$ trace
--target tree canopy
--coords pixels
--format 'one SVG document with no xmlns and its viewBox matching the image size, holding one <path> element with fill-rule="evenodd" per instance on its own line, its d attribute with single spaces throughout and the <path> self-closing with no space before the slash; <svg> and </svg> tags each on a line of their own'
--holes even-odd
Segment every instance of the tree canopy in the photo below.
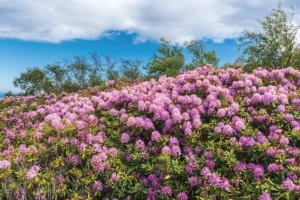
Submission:
<svg viewBox="0 0 300 200">
<path fill-rule="evenodd" d="M 175 45 L 171 45 L 169 40 L 168 41 L 163 38 L 161 38 L 161 45 L 162 46 L 158 47 L 157 51 L 150 60 L 151 60 L 147 65 L 146 67 L 148 71 L 149 76 L 153 77 L 162 76 L 160 75 L 174 76 L 178 74 L 179 72 L 183 70 L 184 64 L 184 55 L 182 49 L 177 42 Z"/>
<path fill-rule="evenodd" d="M 71 59 L 67 59 L 63 62 L 56 62 L 56 63 L 47 65 L 42 69 L 36 67 L 28 68 L 26 72 L 21 73 L 20 76 L 15 78 L 13 82 L 14 86 L 21 89 L 24 93 L 24 95 L 33 95 L 39 93 L 49 93 L 74 92 L 79 90 L 84 89 L 89 86 L 94 86 L 99 85 L 103 83 L 107 80 L 111 80 L 115 79 L 119 77 L 119 73 L 116 69 L 119 62 L 116 58 L 110 56 L 91 53 L 88 57 L 82 56 L 75 56 Z M 134 69 L 128 68 L 127 71 L 134 70 L 136 74 L 140 75 L 139 71 L 141 70 L 136 65 L 137 61 L 128 60 L 128 63 L 134 63 Z M 126 77 L 129 72 L 128 72 L 123 76 Z M 134 78 L 131 74 L 129 78 Z M 130 64 L 122 64 L 126 66 Z"/>
<path fill-rule="evenodd" d="M 146 67 L 147 70 L 150 77 L 157 77 L 162 75 L 171 76 L 175 76 L 179 73 L 185 70 L 190 70 L 200 66 L 202 66 L 208 63 L 214 66 L 218 66 L 219 59 L 214 51 L 206 51 L 204 43 L 193 40 L 184 42 L 184 46 L 180 46 L 179 43 L 171 44 L 171 42 L 161 37 L 161 44 L 158 48 L 157 51 L 150 60 Z M 183 51 L 183 47 L 185 47 L 187 51 L 191 56 L 191 62 L 186 64 L 185 57 Z"/>
<path fill-rule="evenodd" d="M 205 46 L 203 42 L 199 42 L 195 40 L 190 40 L 192 41 L 186 41 L 184 44 L 188 51 L 192 56 L 192 60 L 191 63 L 186 64 L 185 68 L 188 70 L 191 70 L 197 67 L 202 66 L 203 66 L 208 63 L 213 65 L 213 66 L 217 67 L 219 62 L 219 59 L 216 54 L 214 50 L 210 51 L 206 51 L 205 48 Z"/>
<path fill-rule="evenodd" d="M 293 67 L 300 68 L 299 61 L 300 60 L 299 53 L 299 45 L 296 40 L 297 35 L 300 27 L 294 24 L 293 23 L 294 10 L 292 6 L 288 14 L 281 7 L 281 3 L 279 3 L 277 8 L 272 10 L 270 14 L 266 16 L 264 20 L 258 20 L 262 30 L 262 32 L 257 33 L 246 30 L 242 33 L 242 36 L 238 39 L 239 43 L 239 50 L 241 50 L 246 62 L 250 62 L 256 64 L 251 66 L 249 70 L 256 66 L 260 66 L 265 67 L 276 69 L 291 66 L 293 63 Z"/>
</svg>

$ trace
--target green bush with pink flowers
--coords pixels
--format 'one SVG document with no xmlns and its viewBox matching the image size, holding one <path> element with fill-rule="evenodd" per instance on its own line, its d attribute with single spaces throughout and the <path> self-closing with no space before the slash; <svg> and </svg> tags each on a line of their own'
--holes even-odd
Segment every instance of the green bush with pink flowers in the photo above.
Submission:
<svg viewBox="0 0 300 200">
<path fill-rule="evenodd" d="M 182 73 L 175 78 L 163 76 L 156 80 L 126 84 L 109 82 L 107 87 L 89 88 L 78 93 L 54 95 L 55 94 L 20 97 L 8 97 L 0 100 L 0 199 L 164 199 L 257 199 L 261 200 L 280 199 L 300 199 L 299 163 L 300 125 L 299 113 L 300 109 L 300 72 L 292 68 L 269 71 L 259 68 L 250 73 L 243 73 L 241 69 L 216 69 L 209 65 Z"/>
</svg>

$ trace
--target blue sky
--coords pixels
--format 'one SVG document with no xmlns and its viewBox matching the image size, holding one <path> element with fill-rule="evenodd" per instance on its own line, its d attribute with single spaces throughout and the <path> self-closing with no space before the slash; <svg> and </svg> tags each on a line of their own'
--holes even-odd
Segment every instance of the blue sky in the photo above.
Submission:
<svg viewBox="0 0 300 200">
<path fill-rule="evenodd" d="M 150 1 L 142 0 L 87 0 L 83 1 L 73 0 L 53 0 L 49 1 L 31 0 L 0 0 L 0 93 L 10 90 L 17 92 L 12 83 L 13 78 L 17 76 L 29 67 L 40 67 L 77 55 L 86 55 L 91 52 L 113 55 L 119 58 L 126 58 L 141 59 L 146 63 L 153 54 L 158 46 L 159 38 L 163 37 L 174 42 L 181 42 L 192 39 L 201 40 L 205 38 L 205 45 L 208 50 L 214 49 L 221 60 L 221 64 L 234 61 L 237 56 L 237 45 L 235 41 L 243 30 L 260 31 L 259 26 L 256 19 L 261 19 L 268 13 L 277 6 L 278 0 L 253 0 L 249 1 L 231 0 L 188 0 L 184 1 L 178 0 L 154 0 Z M 282 7 L 286 9 L 293 4 L 295 9 L 295 16 L 293 22 L 299 24 L 300 20 L 300 1 L 282 0 Z"/>
</svg>

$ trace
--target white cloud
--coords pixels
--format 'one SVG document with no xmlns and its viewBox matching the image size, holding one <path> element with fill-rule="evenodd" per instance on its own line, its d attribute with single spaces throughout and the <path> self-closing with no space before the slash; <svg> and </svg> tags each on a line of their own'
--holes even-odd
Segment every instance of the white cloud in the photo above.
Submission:
<svg viewBox="0 0 300 200">
<path fill-rule="evenodd" d="M 107 37 L 112 38 L 117 37 L 119 31 L 124 31 L 129 34 L 134 33 L 138 36 L 135 37 L 134 43 L 140 43 L 149 40 L 159 40 L 160 36 L 172 41 L 182 42 L 189 39 L 197 39 L 210 38 L 218 43 L 228 38 L 235 38 L 245 29 L 258 30 L 257 18 L 262 18 L 274 8 L 277 6 L 278 0 L 253 0 L 249 1 L 231 0 L 153 0 L 151 1 L 143 0 L 51 0 L 0 0 L 0 38 L 15 38 L 25 40 L 56 42 L 75 39 L 96 39 L 100 37 Z M 300 1 L 286 0 L 283 3 L 283 7 L 287 7 L 293 3 L 296 10 L 295 20 L 300 18 Z"/>
</svg>

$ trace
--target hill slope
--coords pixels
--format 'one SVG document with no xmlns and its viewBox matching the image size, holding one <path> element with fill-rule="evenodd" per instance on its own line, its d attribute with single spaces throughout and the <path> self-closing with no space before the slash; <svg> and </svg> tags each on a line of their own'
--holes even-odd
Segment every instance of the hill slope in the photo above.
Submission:
<svg viewBox="0 0 300 200">
<path fill-rule="evenodd" d="M 245 74 L 239 69 L 223 69 L 217 70 L 209 65 L 184 73 L 174 78 L 162 77 L 157 81 L 152 80 L 117 89 L 98 91 L 94 88 L 75 94 L 50 95 L 25 97 L 11 97 L 0 100 L 0 190 L 0 196 L 10 199 L 26 197 L 30 199 L 37 198 L 53 199 L 57 198 L 70 199 L 108 198 L 131 199 L 214 199 L 269 199 L 278 197 L 287 198 L 299 198 L 300 185 L 299 172 L 299 156 L 300 124 L 299 120 L 300 100 L 299 96 L 300 72 L 291 68 L 269 71 L 261 69 L 254 70 L 253 74 Z"/>
</svg>

